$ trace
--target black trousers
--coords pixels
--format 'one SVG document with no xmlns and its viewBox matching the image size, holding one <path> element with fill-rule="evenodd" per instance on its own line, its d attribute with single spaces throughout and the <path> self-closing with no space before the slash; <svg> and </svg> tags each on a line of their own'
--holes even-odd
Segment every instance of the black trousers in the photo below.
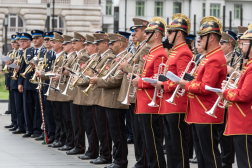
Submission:
<svg viewBox="0 0 252 168">
<path fill-rule="evenodd" d="M 81 105 L 83 106 L 79 106 L 82 110 L 82 119 L 84 119 L 80 122 L 83 122 L 84 126 L 88 141 L 88 145 L 89 144 L 86 152 L 85 155 L 89 156 L 92 158 L 97 158 L 99 155 L 99 141 L 97 135 L 97 133 L 95 127 L 94 114 L 94 110 L 93 106 L 87 106 Z"/>
<path fill-rule="evenodd" d="M 11 121 L 14 126 L 14 127 L 18 127 L 17 122 L 17 113 L 15 105 L 15 99 L 14 90 L 9 90 L 9 101 L 10 107 L 11 111 L 10 109 L 11 113 Z"/>
<path fill-rule="evenodd" d="M 114 145 L 113 148 L 113 157 L 114 161 L 113 162 L 119 165 L 121 165 L 121 167 L 127 167 L 128 163 L 127 157 L 128 153 L 127 140 L 125 125 L 125 116 L 126 110 L 124 109 L 119 109 L 105 108 L 105 112 L 106 111 L 109 123 L 109 128 L 112 140 Z"/>
<path fill-rule="evenodd" d="M 128 139 L 132 140 L 133 138 L 132 123 L 131 125 L 130 111 L 128 108 L 126 111 L 125 117 L 126 119 L 126 131 L 127 139 Z"/>
<path fill-rule="evenodd" d="M 38 96 L 38 92 L 24 89 L 23 92 L 23 100 L 24 112 L 26 127 L 27 132 L 30 133 L 37 134 L 41 134 L 42 132 L 41 128 L 42 120 L 41 111 Z"/>
<path fill-rule="evenodd" d="M 187 131 L 188 129 L 187 134 L 187 140 L 188 144 L 189 158 L 193 158 L 193 153 L 194 149 L 193 151 L 194 147 L 193 136 L 192 129 L 192 125 L 187 124 Z"/>
<path fill-rule="evenodd" d="M 71 114 L 72 126 L 74 134 L 74 148 L 75 148 L 81 151 L 85 150 L 85 130 L 83 120 L 83 112 L 82 114 L 81 109 L 78 105 L 74 104 L 73 105 L 73 101 L 70 101 L 70 108 Z"/>
<path fill-rule="evenodd" d="M 62 141 L 60 142 L 65 143 L 66 139 L 66 134 L 63 121 L 63 111 L 62 113 L 63 109 L 62 102 L 55 101 L 51 101 L 53 115 L 54 121 L 56 125 L 56 129 L 55 138 L 56 141 Z"/>
<path fill-rule="evenodd" d="M 187 125 L 184 121 L 185 114 L 175 113 L 173 114 L 167 114 L 163 116 L 163 119 L 167 121 L 165 125 L 168 132 L 168 137 L 166 137 L 167 141 L 171 141 L 169 143 L 164 146 L 166 146 L 167 158 L 167 163 L 168 167 L 177 168 L 189 168 L 189 156 L 188 151 L 187 132 Z"/>
<path fill-rule="evenodd" d="M 129 110 L 131 119 L 131 126 L 133 134 L 134 144 L 135 157 L 137 162 L 136 161 L 135 167 L 138 168 L 142 168 L 147 167 L 146 149 L 145 143 L 144 143 L 143 139 L 144 135 L 143 128 L 140 123 L 139 115 L 134 113 L 135 111 L 135 103 L 133 103 L 129 106 Z"/>
<path fill-rule="evenodd" d="M 138 114 L 139 116 L 142 127 L 143 127 L 144 137 L 143 139 L 146 145 L 146 153 L 148 160 L 148 164 L 149 168 L 165 168 L 166 166 L 166 164 L 163 151 L 163 140 L 161 135 L 163 130 L 161 128 L 162 120 L 162 116 L 157 114 Z"/>
<path fill-rule="evenodd" d="M 112 158 L 111 154 L 112 144 L 112 140 L 110 134 L 108 120 L 106 112 L 104 107 L 99 106 L 95 105 L 94 104 L 95 113 L 94 111 L 95 121 L 95 126 L 97 133 L 98 139 L 99 139 L 102 150 L 101 149 L 100 157 L 105 158 L 103 159 L 111 160 Z"/>
<path fill-rule="evenodd" d="M 252 135 L 234 135 L 233 137 L 234 147 L 236 152 L 236 156 L 237 160 L 238 168 L 251 168 L 252 158 Z"/>
<path fill-rule="evenodd" d="M 70 102 L 62 102 L 62 112 L 64 128 L 66 134 L 66 138 L 65 145 L 68 146 L 74 147 L 74 135 L 72 123 L 71 118 L 70 106 Z"/>
<path fill-rule="evenodd" d="M 221 152 L 222 162 L 225 163 L 230 164 L 234 163 L 234 157 L 235 153 L 233 141 L 233 137 L 231 136 L 224 136 L 223 134 L 225 130 L 226 122 L 227 109 L 225 109 L 224 122 L 224 123 L 220 125 L 219 134 L 219 140 L 221 148 Z"/>
<path fill-rule="evenodd" d="M 17 89 L 13 89 L 14 95 L 14 103 L 13 101 L 16 110 L 17 118 L 17 123 L 18 129 L 23 130 L 25 130 L 25 121 L 24 117 L 23 102 L 23 94 L 18 91 Z"/>
<path fill-rule="evenodd" d="M 49 138 L 53 138 L 53 139 L 55 138 L 56 126 L 55 121 L 54 123 L 53 111 L 51 101 L 49 101 L 47 100 L 47 96 L 44 95 L 44 92 L 45 94 L 47 90 L 44 89 L 42 93 L 43 105 L 44 117 L 46 129 L 47 135 Z"/>
<path fill-rule="evenodd" d="M 193 135 L 195 146 L 195 152 L 197 157 L 198 163 L 198 167 L 201 168 L 221 168 L 222 166 L 221 160 L 221 156 L 220 152 L 218 148 L 218 133 L 220 126 L 220 124 L 192 124 L 193 126 Z"/>
</svg>

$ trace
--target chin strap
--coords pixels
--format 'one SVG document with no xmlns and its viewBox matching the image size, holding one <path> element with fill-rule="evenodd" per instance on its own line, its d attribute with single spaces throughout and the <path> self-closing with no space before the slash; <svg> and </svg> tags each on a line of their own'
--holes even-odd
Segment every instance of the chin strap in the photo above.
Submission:
<svg viewBox="0 0 252 168">
<path fill-rule="evenodd" d="M 208 33 L 207 38 L 205 49 L 207 52 L 208 40 L 209 42 L 210 33 L 209 35 Z"/>
<path fill-rule="evenodd" d="M 175 36 L 174 36 L 172 44 L 174 44 L 178 31 L 176 31 Z"/>
<path fill-rule="evenodd" d="M 146 42 L 147 44 L 152 37 L 155 32 L 156 31 L 153 31 L 149 38 L 146 40 Z"/>
<path fill-rule="evenodd" d="M 245 59 L 249 59 L 249 55 L 251 48 L 252 44 L 252 40 L 250 40 L 249 48 L 248 49 L 247 53 L 245 57 Z"/>
</svg>

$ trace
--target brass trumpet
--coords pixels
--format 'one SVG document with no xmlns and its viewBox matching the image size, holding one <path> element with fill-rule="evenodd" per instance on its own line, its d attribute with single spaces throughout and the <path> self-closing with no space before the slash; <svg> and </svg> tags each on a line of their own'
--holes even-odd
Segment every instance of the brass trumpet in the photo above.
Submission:
<svg viewBox="0 0 252 168">
<path fill-rule="evenodd" d="M 59 90 L 60 90 L 60 84 L 64 84 L 65 83 L 61 83 L 61 79 L 63 74 L 62 75 L 63 71 L 63 67 L 68 60 L 69 59 L 64 59 L 61 67 L 61 71 L 58 84 L 56 88 Z"/>
<path fill-rule="evenodd" d="M 132 80 L 135 67 L 136 69 L 137 67 L 136 74 L 139 75 L 140 73 L 140 65 L 138 64 L 136 64 L 136 60 L 135 58 L 134 64 L 132 68 L 132 73 L 130 74 L 132 74 L 130 78 L 127 92 L 125 99 L 121 103 L 126 105 L 130 105 L 129 101 L 129 97 L 133 97 L 131 98 L 135 97 L 137 91 L 137 87 L 134 87 L 132 94 L 130 91 L 132 83 L 131 84 Z"/>
<path fill-rule="evenodd" d="M 69 87 L 69 85 L 73 77 L 73 76 L 72 72 L 69 77 L 69 79 L 66 86 L 65 90 L 60 94 L 62 94 L 66 96 L 68 96 L 67 93 L 68 88 L 71 90 L 75 89 L 70 85 Z M 72 71 L 79 71 L 80 67 L 79 60 L 78 58 L 77 60 L 73 67 Z"/>
<path fill-rule="evenodd" d="M 93 67 L 92 68 L 97 67 L 95 66 L 99 63 L 96 61 L 95 60 L 95 59 L 98 53 L 96 53 L 96 54 L 85 68 L 81 73 L 83 74 L 90 69 L 89 67 Z M 80 79 L 82 77 L 80 74 L 77 79 L 73 82 L 72 81 L 70 85 L 72 88 L 76 88 L 75 87 L 77 83 Z"/>
<path fill-rule="evenodd" d="M 7 73 L 9 73 L 8 67 L 5 63 L 4 69 L 3 67 L 2 72 Z M 8 56 L 11 58 L 13 58 L 15 50 Z"/>
<path fill-rule="evenodd" d="M 37 71 L 38 71 L 38 64 L 41 63 L 38 58 L 39 57 L 34 57 L 33 62 L 35 65 L 35 72 Z M 29 79 L 29 82 L 35 84 L 37 83 L 37 80 L 36 73 L 35 73 L 34 73 L 31 79 Z"/>
<path fill-rule="evenodd" d="M 174 101 L 175 99 L 176 94 L 180 95 L 178 96 L 183 96 L 185 92 L 185 89 L 181 89 L 180 91 L 180 85 L 177 85 L 177 86 L 171 97 L 168 99 L 166 101 L 172 104 L 176 105 Z M 181 73 L 180 78 L 183 79 L 186 74 L 186 72 L 187 74 L 192 64 L 194 64 L 194 67 L 189 74 L 192 75 L 193 75 L 194 71 L 196 70 L 197 64 L 194 60 L 193 62 L 193 57 L 190 62 L 187 65 L 186 69 Z"/>
<path fill-rule="evenodd" d="M 219 96 L 218 98 L 211 109 L 205 113 L 213 117 L 217 118 L 215 114 L 215 113 L 217 106 L 221 108 L 225 108 L 226 104 L 227 106 L 228 101 L 225 100 L 222 104 L 221 101 L 222 97 Z M 228 87 L 232 80 L 232 78 L 236 77 L 235 83 L 232 85 L 235 85 L 236 86 L 239 80 L 240 76 L 240 71 L 239 73 L 238 68 L 241 66 L 238 64 L 235 70 L 230 76 L 228 80 L 223 89 L 226 90 L 224 89 L 228 89 Z"/>
<path fill-rule="evenodd" d="M 151 107 L 156 107 L 160 106 L 156 103 L 156 98 L 157 96 L 161 98 L 163 97 L 163 93 L 162 89 L 159 89 L 159 90 L 156 88 L 155 88 L 152 101 L 147 105 Z M 159 79 L 159 75 L 166 75 L 167 67 L 165 63 L 163 63 L 163 59 L 162 57 L 162 62 L 159 66 L 157 77 L 157 79 Z M 163 70 L 163 74 L 162 72 Z"/>
<path fill-rule="evenodd" d="M 99 77 L 103 76 L 107 74 L 108 70 L 107 68 L 108 68 L 110 64 L 109 61 L 113 61 L 111 59 L 107 59 L 107 60 L 101 69 L 98 75 L 95 76 Z M 86 89 L 82 91 L 87 97 L 88 95 L 88 93 L 90 89 L 95 89 L 96 85 L 91 84 L 90 83 Z"/>
<path fill-rule="evenodd" d="M 14 70 L 13 75 L 12 74 L 11 79 L 16 80 L 17 80 L 17 74 L 18 72 Z M 17 64 L 16 62 L 17 66 L 21 67 L 19 66 L 21 66 L 22 58 L 23 57 L 20 57 L 17 62 Z M 19 56 L 20 56 L 20 55 L 19 54 Z"/>
<path fill-rule="evenodd" d="M 118 62 L 106 75 L 101 78 L 104 80 L 105 80 L 110 76 L 114 77 L 118 75 L 121 71 L 122 70 L 117 70 L 114 75 L 115 76 L 110 75 L 119 67 L 120 63 L 122 63 L 125 58 L 129 55 L 134 48 L 131 49 L 131 50 L 120 59 L 120 61 L 118 61 Z M 145 43 L 146 45 L 146 41 L 144 41 L 140 44 L 139 45 L 136 51 L 134 52 L 136 53 L 140 50 L 140 46 L 144 45 Z M 128 64 L 129 63 L 133 57 L 133 56 L 129 58 L 127 60 Z"/>
<path fill-rule="evenodd" d="M 48 96 L 49 96 L 50 91 L 51 87 L 52 78 L 50 78 L 49 86 L 47 92 L 43 95 Z M 55 69 L 56 65 L 55 67 L 54 63 L 54 59 L 51 65 L 53 66 L 54 64 L 53 70 L 52 72 L 55 72 Z"/>
</svg>

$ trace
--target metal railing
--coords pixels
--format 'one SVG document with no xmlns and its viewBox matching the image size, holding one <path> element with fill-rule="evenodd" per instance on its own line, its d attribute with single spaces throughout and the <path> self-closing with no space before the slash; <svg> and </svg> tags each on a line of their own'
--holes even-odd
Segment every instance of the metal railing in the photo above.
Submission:
<svg viewBox="0 0 252 168">
<path fill-rule="evenodd" d="M 70 5 L 70 1 L 72 0 L 55 0 L 55 4 L 68 5 Z M 53 3 L 53 0 L 41 0 L 41 3 L 44 4 L 49 3 Z"/>
<path fill-rule="evenodd" d="M 83 4 L 85 5 L 92 6 L 99 6 L 99 0 L 83 0 Z"/>
<path fill-rule="evenodd" d="M 12 3 L 20 3 L 18 4 L 23 3 L 27 3 L 28 0 L 0 0 L 0 3 L 9 3 L 7 4 Z"/>
<path fill-rule="evenodd" d="M 7 30 L 8 33 L 12 33 L 15 34 L 17 32 L 26 32 L 26 29 L 25 28 L 15 27 L 8 27 Z M 5 28 L 4 31 L 5 33 Z"/>
</svg>

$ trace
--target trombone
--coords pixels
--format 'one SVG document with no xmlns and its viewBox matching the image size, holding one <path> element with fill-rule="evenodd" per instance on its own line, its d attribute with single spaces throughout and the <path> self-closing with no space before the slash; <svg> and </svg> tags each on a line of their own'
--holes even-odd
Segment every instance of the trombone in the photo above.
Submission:
<svg viewBox="0 0 252 168">
<path fill-rule="evenodd" d="M 228 101 L 226 100 L 225 99 L 223 103 L 221 103 L 221 102 L 222 97 L 218 96 L 218 98 L 211 109 L 205 113 L 213 117 L 217 118 L 215 114 L 215 109 L 216 111 L 217 106 L 221 108 L 225 108 L 226 104 L 227 106 Z M 240 76 L 240 71 L 239 73 L 238 68 L 241 66 L 238 64 L 235 70 L 230 76 L 223 89 L 226 90 L 224 89 L 228 89 L 228 87 L 230 84 L 232 80 L 232 78 L 237 77 L 233 85 L 235 85 L 235 87 L 238 83 Z"/>
<path fill-rule="evenodd" d="M 171 97 L 168 99 L 166 101 L 172 104 L 176 105 L 175 102 L 175 97 L 177 93 L 179 96 L 183 96 L 185 92 L 185 89 L 181 89 L 180 91 L 180 85 L 177 85 L 177 86 Z M 194 64 L 194 67 L 189 74 L 192 75 L 193 75 L 194 71 L 196 70 L 197 64 L 194 60 L 193 62 L 193 57 L 192 57 L 191 61 L 188 63 L 186 69 L 181 73 L 180 78 L 183 79 L 184 77 L 188 72 L 192 64 Z"/>
<path fill-rule="evenodd" d="M 107 74 L 110 63 L 109 65 L 109 61 L 113 61 L 111 59 L 107 59 L 107 60 L 101 69 L 100 72 L 99 72 L 95 70 L 95 72 L 98 72 L 98 75 L 95 76 L 99 77 L 103 76 Z M 87 96 L 88 96 L 88 93 L 90 89 L 94 90 L 96 87 L 95 86 L 97 85 L 89 84 L 87 88 L 84 90 L 81 91 Z M 94 70 L 93 68 L 92 70 Z"/>
<path fill-rule="evenodd" d="M 158 97 L 162 98 L 163 96 L 163 90 L 161 89 L 157 90 L 159 89 L 155 88 L 152 101 L 147 105 L 151 107 L 156 107 L 160 106 L 156 103 L 156 97 Z M 165 63 L 163 63 L 163 59 L 162 57 L 162 62 L 159 66 L 158 70 L 157 79 L 159 79 L 159 75 L 166 75 L 167 67 Z M 162 72 L 163 70 L 163 74 Z"/>
<path fill-rule="evenodd" d="M 129 97 L 133 97 L 131 98 L 135 97 L 137 91 L 137 87 L 134 87 L 132 93 L 130 91 L 132 83 L 131 83 L 133 79 L 133 77 L 134 69 L 137 68 L 136 73 L 138 76 L 140 73 L 140 65 L 138 64 L 136 64 L 136 60 L 135 58 L 134 64 L 132 68 L 131 79 L 130 77 L 127 93 L 125 99 L 121 103 L 126 105 L 130 105 L 129 101 Z"/>
<path fill-rule="evenodd" d="M 69 85 L 73 77 L 73 74 L 71 73 L 68 80 L 65 90 L 60 94 L 62 94 L 66 96 L 69 96 L 67 94 L 68 88 L 71 90 L 75 89 L 70 85 L 69 87 Z M 79 59 L 77 59 L 77 60 L 73 67 L 72 71 L 74 72 L 75 71 L 79 71 L 80 69 Z"/>
<path fill-rule="evenodd" d="M 114 77 L 118 75 L 121 71 L 122 70 L 117 70 L 114 75 L 114 76 L 111 75 L 119 66 L 123 61 L 131 52 L 134 48 L 131 49 L 131 50 L 120 59 L 120 61 L 118 61 L 118 62 L 106 75 L 101 78 L 104 80 L 105 80 L 110 76 Z M 134 52 L 136 53 L 140 50 L 140 46 L 144 45 L 145 43 L 146 45 L 146 40 L 145 40 L 140 44 L 139 45 L 136 51 Z M 127 59 L 127 63 L 129 63 L 133 57 L 133 56 Z M 132 42 L 130 46 L 133 44 Z"/>
</svg>

